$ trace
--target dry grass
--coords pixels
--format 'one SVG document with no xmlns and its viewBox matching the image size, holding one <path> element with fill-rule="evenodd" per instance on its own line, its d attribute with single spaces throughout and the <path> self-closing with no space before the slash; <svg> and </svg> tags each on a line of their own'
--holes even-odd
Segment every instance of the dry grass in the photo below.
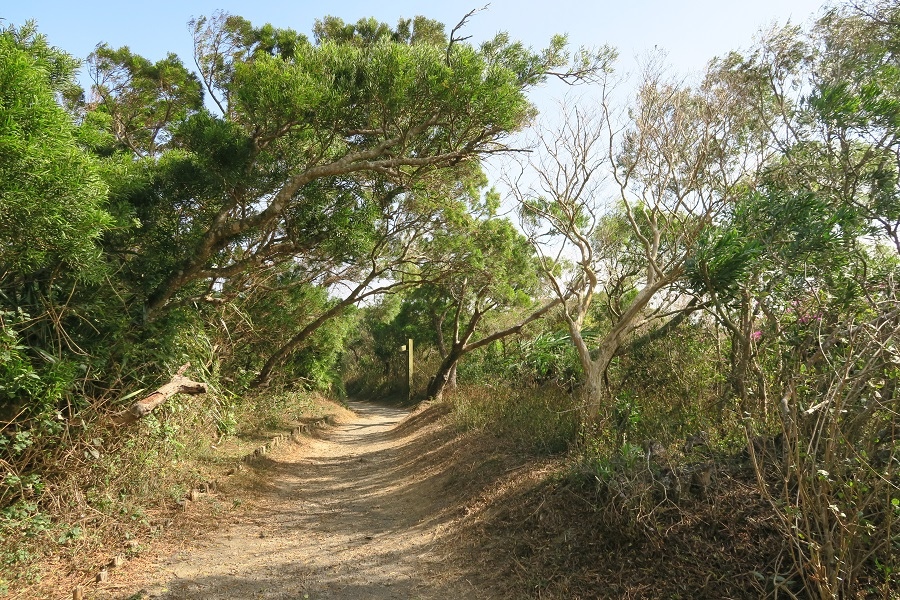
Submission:
<svg viewBox="0 0 900 600">
<path fill-rule="evenodd" d="M 578 415 L 573 398 L 556 387 L 534 388 L 522 388 L 500 385 L 462 387 L 449 394 L 447 400 L 457 427 L 463 430 L 482 431 L 512 444 L 523 451 L 541 454 L 551 454 L 565 451 L 576 438 L 578 427 Z"/>
<path fill-rule="evenodd" d="M 422 506 L 441 526 L 447 572 L 471 582 L 483 598 L 507 599 L 690 598 L 740 599 L 806 597 L 790 576 L 790 556 L 769 505 L 758 493 L 754 473 L 746 458 L 707 454 L 706 459 L 716 463 L 716 478 L 708 488 L 692 487 L 688 476 L 678 496 L 660 484 L 661 466 L 639 461 L 620 466 L 601 476 L 571 455 L 541 456 L 485 426 L 462 431 L 452 403 L 423 406 L 398 426 L 394 434 L 406 440 L 396 476 L 428 476 L 428 504 Z M 265 488 L 266 469 L 228 476 L 218 494 L 210 494 L 181 513 L 173 506 L 150 515 L 151 522 L 163 528 L 144 528 L 137 538 L 140 544 L 128 566 L 131 573 L 153 568 L 159 558 L 199 538 L 241 509 L 240 501 Z M 121 549 L 124 538 L 113 536 L 93 553 L 47 559 L 47 567 L 57 566 L 60 572 L 41 584 L 19 591 L 13 598 L 50 597 L 80 581 L 87 581 L 105 560 Z M 116 575 L 125 589 L 131 580 Z M 237 438 L 230 442 L 238 448 L 244 441 Z"/>
<path fill-rule="evenodd" d="M 446 541 L 448 562 L 485 593 L 479 597 L 502 599 L 542 598 L 579 599 L 612 598 L 760 598 L 775 590 L 773 584 L 789 571 L 789 556 L 768 504 L 757 494 L 754 473 L 745 460 L 719 461 L 715 482 L 707 489 L 692 487 L 688 474 L 680 497 L 669 497 L 646 465 L 624 467 L 610 479 L 601 480 L 586 470 L 571 456 L 535 456 L 515 441 L 499 436 L 488 427 L 470 428 L 461 434 L 453 433 L 459 422 L 454 411 L 457 400 L 428 407 L 401 424 L 401 431 L 427 427 L 432 433 L 419 439 L 421 460 L 415 467 L 441 473 L 441 484 L 446 490 L 442 512 L 454 516 Z"/>
<path fill-rule="evenodd" d="M 611 497 L 605 484 L 573 481 L 562 477 L 566 467 L 559 464 L 542 466 L 497 485 L 497 493 L 475 505 L 472 521 L 461 529 L 460 536 L 472 560 L 485 564 L 495 576 L 493 590 L 495 598 L 759 598 L 765 596 L 761 580 L 778 573 L 780 562 L 788 559 L 766 507 L 753 492 L 753 477 L 745 473 L 720 478 L 719 486 L 705 497 L 683 497 L 677 505 L 657 497 L 647 513 L 635 509 L 631 498 Z"/>
<path fill-rule="evenodd" d="M 638 461 L 601 480 L 573 457 L 543 457 L 531 455 L 516 441 L 497 436 L 489 427 L 471 428 L 452 445 L 452 454 L 432 455 L 429 461 L 444 461 L 441 470 L 452 484 L 455 518 L 447 559 L 486 592 L 483 597 L 500 599 L 693 598 L 736 598 L 789 597 L 785 591 L 799 592 L 790 577 L 790 556 L 767 503 L 759 496 L 752 468 L 745 460 L 718 458 L 715 480 L 709 488 L 692 487 L 690 473 L 683 470 L 684 490 L 676 497 L 658 481 L 659 467 Z M 443 419 L 447 424 L 459 422 L 451 407 L 429 408 L 432 419 L 438 410 L 448 413 Z"/>
<path fill-rule="evenodd" d="M 68 461 L 68 470 L 54 478 L 42 498 L 42 511 L 52 518 L 51 526 L 37 536 L 2 540 L 0 547 L 5 556 L 26 549 L 32 557 L 26 562 L 0 565 L 0 584 L 7 580 L 7 597 L 17 599 L 57 597 L 77 585 L 92 582 L 99 570 L 115 556 L 122 555 L 131 560 L 142 560 L 153 551 L 177 545 L 214 526 L 231 511 L 240 509 L 241 501 L 230 497 L 233 492 L 246 486 L 240 481 L 248 473 L 241 460 L 262 443 L 279 434 L 289 433 L 294 426 L 330 416 L 340 421 L 349 411 L 318 394 L 272 394 L 236 412 L 241 427 L 231 436 L 219 436 L 210 418 L 192 418 L 190 414 L 178 409 L 157 421 L 177 430 L 165 445 L 146 438 L 158 433 L 158 424 L 138 423 L 123 435 L 115 430 L 96 430 L 105 442 L 99 459 L 74 457 Z M 209 484 L 218 485 L 218 491 L 201 494 L 202 502 L 187 501 L 192 489 L 203 489 Z M 80 534 L 63 540 L 58 532 L 77 527 Z"/>
</svg>

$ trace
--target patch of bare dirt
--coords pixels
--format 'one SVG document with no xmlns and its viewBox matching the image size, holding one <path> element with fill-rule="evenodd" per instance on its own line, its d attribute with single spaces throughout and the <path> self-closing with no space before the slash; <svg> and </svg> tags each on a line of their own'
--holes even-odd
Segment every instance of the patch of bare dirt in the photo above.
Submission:
<svg viewBox="0 0 900 600">
<path fill-rule="evenodd" d="M 464 441 L 441 421 L 443 409 L 435 407 L 410 416 L 406 410 L 361 403 L 350 403 L 357 416 L 299 445 L 289 444 L 270 454 L 241 490 L 233 489 L 231 494 L 244 500 L 240 511 L 223 514 L 219 529 L 167 556 L 132 562 L 116 575 L 117 582 L 102 587 L 104 598 L 223 599 L 264 598 L 416 599 L 483 598 L 482 577 L 475 567 L 453 557 L 455 548 L 446 545 L 454 522 L 463 516 L 474 486 L 487 487 L 502 461 L 490 456 L 473 459 Z"/>
</svg>

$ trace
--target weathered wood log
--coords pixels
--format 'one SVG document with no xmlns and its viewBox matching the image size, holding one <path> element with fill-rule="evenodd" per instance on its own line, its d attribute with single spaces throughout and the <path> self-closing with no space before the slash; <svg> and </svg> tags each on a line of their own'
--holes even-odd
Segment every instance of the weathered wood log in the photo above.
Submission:
<svg viewBox="0 0 900 600">
<path fill-rule="evenodd" d="M 179 393 L 191 395 L 199 395 L 207 392 L 207 387 L 205 383 L 194 381 L 182 375 L 190 366 L 190 362 L 179 368 L 170 381 L 142 399 L 136 402 L 131 406 L 113 415 L 112 420 L 117 425 L 127 425 L 135 422 L 149 414 L 170 397 Z"/>
</svg>

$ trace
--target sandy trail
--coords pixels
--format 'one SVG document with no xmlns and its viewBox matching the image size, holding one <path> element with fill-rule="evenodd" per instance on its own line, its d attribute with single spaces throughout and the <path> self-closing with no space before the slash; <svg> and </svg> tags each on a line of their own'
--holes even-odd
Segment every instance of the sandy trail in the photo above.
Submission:
<svg viewBox="0 0 900 600">
<path fill-rule="evenodd" d="M 438 469 L 418 460 L 430 450 L 416 439 L 421 429 L 399 432 L 394 428 L 408 413 L 404 410 L 362 403 L 350 403 L 357 417 L 303 446 L 287 445 L 274 456 L 265 485 L 240 522 L 230 522 L 205 540 L 201 547 L 177 554 L 161 565 L 154 584 L 147 588 L 151 597 L 170 599 L 418 599 L 471 598 L 482 597 L 466 579 L 451 569 L 443 558 L 442 535 L 452 516 L 442 509 L 446 490 Z"/>
</svg>

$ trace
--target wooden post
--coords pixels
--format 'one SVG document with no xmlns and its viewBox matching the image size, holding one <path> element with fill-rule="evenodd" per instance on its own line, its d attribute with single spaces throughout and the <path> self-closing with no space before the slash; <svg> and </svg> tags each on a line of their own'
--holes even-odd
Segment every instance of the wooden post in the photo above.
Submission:
<svg viewBox="0 0 900 600">
<path fill-rule="evenodd" d="M 407 347 L 408 356 L 407 367 L 407 380 L 408 400 L 412 402 L 412 389 L 414 373 L 413 343 L 413 339 L 409 337 Z"/>
</svg>

